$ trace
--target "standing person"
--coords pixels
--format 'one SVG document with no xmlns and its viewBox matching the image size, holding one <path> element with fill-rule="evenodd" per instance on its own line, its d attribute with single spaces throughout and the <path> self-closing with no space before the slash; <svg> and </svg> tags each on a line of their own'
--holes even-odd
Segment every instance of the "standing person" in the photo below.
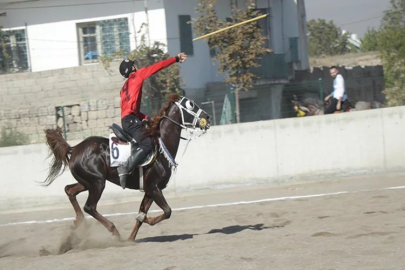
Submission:
<svg viewBox="0 0 405 270">
<path fill-rule="evenodd" d="M 118 171 L 122 188 L 125 189 L 128 175 L 138 166 L 140 165 L 151 151 L 153 147 L 151 137 L 142 138 L 142 121 L 147 120 L 148 116 L 140 112 L 142 93 L 142 87 L 143 83 L 147 78 L 161 70 L 177 62 L 182 63 L 186 61 L 187 57 L 183 52 L 174 57 L 161 61 L 150 66 L 138 69 L 134 62 L 127 59 L 123 60 L 119 68 L 121 75 L 127 79 L 120 92 L 121 100 L 121 120 L 123 130 L 131 135 L 136 140 L 136 144 L 132 143 L 132 151 L 131 155 L 125 163 L 118 168 Z"/>
<path fill-rule="evenodd" d="M 343 77 L 339 72 L 336 66 L 332 66 L 331 68 L 330 66 L 330 75 L 334 78 L 333 87 L 333 92 L 325 98 L 325 102 L 329 101 L 332 97 L 332 99 L 330 102 L 329 107 L 325 110 L 324 114 L 332 114 L 336 111 L 340 111 L 342 107 L 342 103 L 346 101 L 347 100 L 347 96 L 345 92 L 345 82 Z"/>
</svg>

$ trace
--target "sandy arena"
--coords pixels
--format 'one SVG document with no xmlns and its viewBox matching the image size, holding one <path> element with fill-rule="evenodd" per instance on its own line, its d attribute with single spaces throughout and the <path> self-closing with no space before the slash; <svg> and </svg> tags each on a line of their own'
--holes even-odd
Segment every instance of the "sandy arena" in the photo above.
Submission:
<svg viewBox="0 0 405 270">
<path fill-rule="evenodd" d="M 175 198 L 169 196 L 168 201 L 173 210 L 172 217 L 153 227 L 146 224 L 141 227 L 135 243 L 119 242 L 99 223 L 92 218 L 86 219 L 86 224 L 74 232 L 70 229 L 74 212 L 66 198 L 66 208 L 14 213 L 0 212 L 0 269 L 158 269 L 162 270 L 193 269 L 383 269 L 405 269 L 404 243 L 405 239 L 405 172 L 380 175 L 360 176 L 303 183 L 276 185 L 266 185 L 224 190 L 208 190 L 184 194 Z M 128 237 L 135 223 L 134 217 L 143 194 L 134 191 L 134 201 L 117 205 L 102 204 L 102 197 L 98 210 L 115 224 L 124 239 Z M 149 215 L 161 214 L 154 204 Z M 77 198 L 87 198 L 87 192 Z"/>
</svg>

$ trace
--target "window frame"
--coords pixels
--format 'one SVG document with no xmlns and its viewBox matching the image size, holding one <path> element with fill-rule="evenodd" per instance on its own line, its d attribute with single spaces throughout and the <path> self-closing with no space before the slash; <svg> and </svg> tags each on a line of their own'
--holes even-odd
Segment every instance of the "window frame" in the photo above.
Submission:
<svg viewBox="0 0 405 270">
<path fill-rule="evenodd" d="M 191 24 L 187 24 L 187 28 L 189 28 L 190 32 L 190 36 L 184 37 L 182 35 L 182 30 L 185 30 L 182 25 L 181 22 L 182 22 L 181 17 L 187 17 L 190 19 L 187 21 L 191 21 L 192 20 L 191 15 L 179 14 L 178 17 L 178 23 L 179 35 L 180 51 L 183 52 L 189 56 L 193 56 L 195 54 L 194 50 L 193 37 L 193 30 Z M 185 50 L 184 46 L 185 46 L 183 42 L 190 43 L 190 51 L 186 50 Z M 181 40 L 186 38 L 189 38 L 189 40 L 183 41 Z"/>
<path fill-rule="evenodd" d="M 88 37 L 95 36 L 96 40 L 97 47 L 97 51 L 98 55 L 101 50 L 101 36 L 99 32 L 99 28 L 97 25 L 97 21 L 91 21 L 93 22 L 77 23 L 78 35 L 79 53 L 80 63 L 83 65 L 95 63 L 99 63 L 100 62 L 99 58 L 99 54 L 97 57 L 97 60 L 85 60 L 84 57 L 84 51 L 85 53 L 84 46 L 84 37 Z M 93 34 L 83 34 L 83 29 L 87 27 L 95 27 L 95 33 Z"/>
<path fill-rule="evenodd" d="M 5 46 L 9 46 L 11 54 L 9 55 L 12 57 L 11 62 L 11 66 L 8 71 L 17 72 L 26 72 L 30 71 L 30 63 L 29 46 L 28 41 L 27 32 L 25 28 L 18 28 L 12 29 L 1 30 L 3 36 L 7 36 L 9 40 L 5 42 Z M 26 67 L 20 66 L 17 64 L 21 62 L 20 57 L 24 54 L 19 54 L 17 49 L 24 47 L 25 49 L 25 63 Z M 18 32 L 22 32 L 24 36 L 24 41 L 17 41 L 17 36 Z M 6 70 L 1 69 L 1 72 L 6 72 Z M 0 47 L 1 51 L 4 48 Z M 2 40 L 0 37 L 0 43 Z M 18 57 L 18 59 L 15 58 Z"/>
<path fill-rule="evenodd" d="M 268 36 L 268 38 L 265 42 L 264 47 L 271 49 L 273 47 L 272 30 L 272 23 L 271 19 L 272 17 L 271 15 L 272 9 L 271 7 L 268 7 L 264 8 L 256 8 L 255 10 L 260 12 L 261 15 L 268 14 L 270 14 L 256 23 L 260 26 L 261 26 L 261 24 L 265 26 L 261 31 L 262 35 L 267 36 Z"/>
<path fill-rule="evenodd" d="M 127 17 L 122 17 L 118 18 L 93 21 L 76 23 L 79 52 L 79 59 L 80 65 L 85 65 L 97 63 L 100 63 L 100 57 L 104 55 L 103 48 L 103 43 L 102 26 L 99 24 L 104 21 L 112 21 L 117 20 L 124 19 L 127 25 L 128 32 L 128 36 L 130 35 L 129 20 Z M 97 59 L 86 60 L 84 59 L 85 55 L 84 42 L 84 37 L 90 37 L 95 35 L 97 46 Z M 121 46 L 119 24 L 114 22 L 113 32 L 114 30 L 114 45 L 115 49 L 114 53 L 121 51 L 125 46 L 128 46 L 129 54 L 131 50 L 131 45 L 129 36 L 128 38 L 128 44 Z M 95 27 L 95 34 L 83 34 L 83 29 L 86 27 Z"/>
</svg>

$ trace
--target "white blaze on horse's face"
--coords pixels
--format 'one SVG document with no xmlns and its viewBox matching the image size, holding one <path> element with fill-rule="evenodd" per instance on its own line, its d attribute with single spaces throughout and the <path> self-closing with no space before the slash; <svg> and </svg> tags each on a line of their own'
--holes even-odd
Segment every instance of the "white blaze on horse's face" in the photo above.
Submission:
<svg viewBox="0 0 405 270">
<path fill-rule="evenodd" d="M 211 117 L 205 111 L 198 107 L 198 105 L 192 100 L 185 97 L 181 97 L 179 101 L 175 103 L 179 107 L 181 114 L 182 120 L 182 124 L 187 127 L 195 128 L 198 127 L 203 130 L 206 130 L 210 128 L 211 121 Z"/>
</svg>

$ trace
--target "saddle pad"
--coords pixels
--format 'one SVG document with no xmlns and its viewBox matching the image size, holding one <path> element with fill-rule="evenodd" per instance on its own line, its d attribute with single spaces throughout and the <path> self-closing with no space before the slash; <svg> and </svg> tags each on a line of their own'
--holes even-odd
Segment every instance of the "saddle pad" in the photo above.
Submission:
<svg viewBox="0 0 405 270">
<path fill-rule="evenodd" d="M 127 161 L 127 160 L 130 156 L 131 152 L 131 143 L 123 144 L 119 144 L 113 141 L 112 138 L 117 136 L 113 133 L 110 133 L 109 137 L 110 155 L 110 166 L 113 167 L 118 167 Z"/>
</svg>

